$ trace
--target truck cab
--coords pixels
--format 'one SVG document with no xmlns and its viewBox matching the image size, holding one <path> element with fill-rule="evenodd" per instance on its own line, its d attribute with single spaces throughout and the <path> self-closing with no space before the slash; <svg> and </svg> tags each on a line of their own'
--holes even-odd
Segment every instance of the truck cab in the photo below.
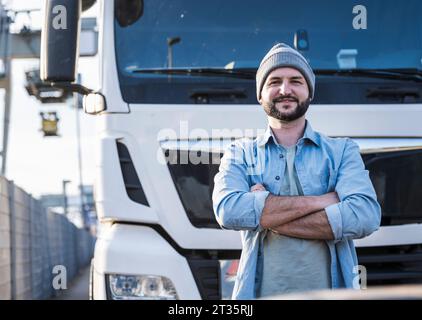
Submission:
<svg viewBox="0 0 422 320">
<path fill-rule="evenodd" d="M 266 1 L 264 5 L 255 1 L 133 0 L 100 1 L 99 34 L 100 86 L 95 90 L 74 84 L 74 70 L 56 67 L 68 60 L 73 68 L 77 61 L 76 51 L 56 51 L 59 43 L 77 43 L 79 16 L 85 2 L 48 0 L 46 4 L 46 25 L 43 32 L 42 78 L 55 86 L 69 88 L 85 95 L 85 111 L 97 117 L 97 144 L 95 200 L 101 226 L 91 267 L 91 299 L 225 299 L 230 297 L 241 247 L 239 232 L 221 229 L 216 221 L 212 207 L 213 178 L 218 171 L 219 161 L 226 147 L 235 139 L 254 138 L 266 129 L 266 115 L 256 100 L 255 74 L 261 58 L 275 42 L 287 42 L 304 55 L 316 73 L 316 92 L 307 116 L 314 129 L 332 137 L 349 137 L 358 143 L 382 208 L 382 227 L 368 238 L 356 240 L 359 263 L 367 268 L 369 285 L 421 281 L 422 212 L 419 201 L 422 197 L 422 86 L 422 24 L 417 15 L 422 9 L 421 1 L 409 0 L 399 4 L 390 0 L 381 2 L 365 0 L 357 7 L 352 0 L 331 3 Z M 69 36 L 51 26 L 54 19 L 53 7 L 62 3 L 75 6 L 70 11 Z"/>
</svg>

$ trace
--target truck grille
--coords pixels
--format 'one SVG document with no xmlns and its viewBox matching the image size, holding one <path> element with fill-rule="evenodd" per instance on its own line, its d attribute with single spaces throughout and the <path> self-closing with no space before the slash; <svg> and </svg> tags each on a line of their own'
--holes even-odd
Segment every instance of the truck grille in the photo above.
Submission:
<svg viewBox="0 0 422 320">
<path fill-rule="evenodd" d="M 386 246 L 376 247 L 360 247 L 356 248 L 357 251 L 359 264 L 365 266 L 367 271 L 367 275 L 368 285 L 402 284 L 422 283 L 422 246 L 419 244 L 415 245 Z"/>
</svg>

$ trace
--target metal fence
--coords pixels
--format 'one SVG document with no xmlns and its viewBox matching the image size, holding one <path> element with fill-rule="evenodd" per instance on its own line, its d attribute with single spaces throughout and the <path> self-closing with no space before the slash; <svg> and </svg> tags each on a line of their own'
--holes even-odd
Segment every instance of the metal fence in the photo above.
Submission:
<svg viewBox="0 0 422 320">
<path fill-rule="evenodd" d="M 77 275 L 80 268 L 88 265 L 93 253 L 95 238 L 86 230 L 78 228 L 63 215 L 44 209 L 39 201 L 3 177 L 0 177 L 0 299 L 45 299 L 51 297 L 56 291 L 53 287 L 53 278 L 59 273 L 53 273 L 55 266 L 64 266 L 66 271 L 66 281 L 70 281 Z"/>
<path fill-rule="evenodd" d="M 11 299 L 11 249 L 11 242 L 10 244 L 11 237 L 9 201 L 8 192 L 8 182 L 0 176 L 0 299 Z"/>
</svg>

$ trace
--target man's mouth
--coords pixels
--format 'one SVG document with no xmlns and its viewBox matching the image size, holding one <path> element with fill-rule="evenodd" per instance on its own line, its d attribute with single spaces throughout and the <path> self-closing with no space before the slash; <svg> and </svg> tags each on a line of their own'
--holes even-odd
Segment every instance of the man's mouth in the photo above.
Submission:
<svg viewBox="0 0 422 320">
<path fill-rule="evenodd" d="M 276 98 L 278 99 L 274 99 L 274 103 L 283 102 L 298 102 L 297 99 L 293 98 Z"/>
</svg>

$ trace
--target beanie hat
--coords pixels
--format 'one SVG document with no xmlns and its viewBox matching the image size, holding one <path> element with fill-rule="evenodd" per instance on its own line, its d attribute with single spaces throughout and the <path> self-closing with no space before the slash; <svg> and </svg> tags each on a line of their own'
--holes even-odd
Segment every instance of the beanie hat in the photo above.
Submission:
<svg viewBox="0 0 422 320">
<path fill-rule="evenodd" d="M 309 88 L 309 97 L 312 101 L 314 95 L 315 81 L 315 76 L 308 62 L 300 53 L 284 43 L 278 43 L 270 49 L 261 62 L 256 74 L 256 81 L 257 99 L 260 99 L 263 86 L 269 74 L 274 70 L 281 67 L 291 67 L 300 71 L 306 80 Z"/>
</svg>

